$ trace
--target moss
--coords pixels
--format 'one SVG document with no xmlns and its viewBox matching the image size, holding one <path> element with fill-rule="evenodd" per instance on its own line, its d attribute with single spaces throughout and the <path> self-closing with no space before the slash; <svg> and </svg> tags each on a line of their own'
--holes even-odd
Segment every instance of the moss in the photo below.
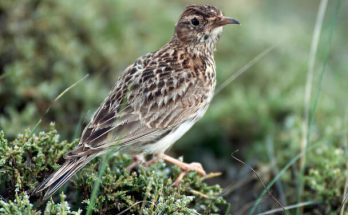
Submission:
<svg viewBox="0 0 348 215">
<path fill-rule="evenodd" d="M 0 213 L 5 215 L 6 214 L 17 214 L 34 215 L 38 215 L 42 213 L 34 208 L 33 204 L 30 202 L 29 197 L 24 191 L 23 193 L 17 194 L 16 195 L 14 200 L 5 201 L 1 200 L 0 203 Z M 69 205 L 65 200 L 65 195 L 61 193 L 60 198 L 60 203 L 54 203 L 52 200 L 48 201 L 44 210 L 43 214 L 48 215 L 55 215 L 59 214 L 64 215 L 77 215 L 82 214 L 82 210 L 72 211 L 71 210 L 69 206 Z"/>
<path fill-rule="evenodd" d="M 0 189 L 2 194 L 8 198 L 13 198 L 15 194 L 15 189 L 22 191 L 33 189 L 38 180 L 42 180 L 46 174 L 58 168 L 57 162 L 61 161 L 63 154 L 74 146 L 76 142 L 59 141 L 59 136 L 56 130 L 53 129 L 53 124 L 51 124 L 51 129 L 47 132 L 40 132 L 37 134 L 33 134 L 30 130 L 26 130 L 23 134 L 19 134 L 15 140 L 9 141 L 4 138 L 4 132 L 0 131 L 0 154 L 2 155 L 0 159 Z"/>
<path fill-rule="evenodd" d="M 342 148 L 336 147 L 332 144 L 326 144 L 312 151 L 314 152 L 309 156 L 310 162 L 309 166 L 307 169 L 308 172 L 305 177 L 308 192 L 305 193 L 306 197 L 314 199 L 314 197 L 319 201 L 323 202 L 327 207 L 328 211 L 333 211 L 337 208 L 339 208 L 342 203 L 342 191 L 343 191 L 345 182 L 348 176 L 346 169 L 346 161 L 347 155 Z"/>
<path fill-rule="evenodd" d="M 153 214 L 194 214 L 198 212 L 204 214 L 220 213 L 227 205 L 225 200 L 220 196 L 221 188 L 215 185 L 211 186 L 206 183 L 195 173 L 189 173 L 178 187 L 173 186 L 173 181 L 181 171 L 176 167 L 159 162 L 147 168 L 139 167 L 136 171 L 130 172 L 125 169 L 132 160 L 129 155 L 121 154 L 115 154 L 106 161 L 102 159 L 97 159 L 81 171 L 66 187 L 65 192 L 60 195 L 59 203 L 54 203 L 52 199 L 43 205 L 40 200 L 34 197 L 29 199 L 27 194 L 32 189 L 50 173 L 57 169 L 62 161 L 62 155 L 74 146 L 76 142 L 61 141 L 52 124 L 50 130 L 36 134 L 28 130 L 23 134 L 19 134 L 15 140 L 9 141 L 5 138 L 4 132 L 0 131 L 0 152 L 4 155 L 0 159 L 1 195 L 3 199 L 0 204 L 2 214 L 40 214 L 40 210 L 44 214 L 78 214 L 86 210 L 91 202 L 91 195 L 95 186 L 95 182 L 100 180 L 100 189 L 96 196 L 92 210 L 96 214 L 107 214 L 128 211 L 132 213 Z M 106 166 L 105 170 L 100 178 L 99 173 L 101 164 Z M 70 211 L 70 207 L 76 209 Z M 66 201 L 65 194 L 68 200 Z"/>
</svg>

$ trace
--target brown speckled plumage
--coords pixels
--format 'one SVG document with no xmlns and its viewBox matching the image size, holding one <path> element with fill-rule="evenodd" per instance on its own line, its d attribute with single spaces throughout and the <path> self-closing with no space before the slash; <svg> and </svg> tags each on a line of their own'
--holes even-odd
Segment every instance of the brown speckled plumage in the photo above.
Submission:
<svg viewBox="0 0 348 215">
<path fill-rule="evenodd" d="M 223 17 L 222 12 L 213 6 L 203 6 L 193 5 L 187 7 L 181 16 L 176 26 L 174 35 L 170 41 L 157 51 L 145 55 L 137 59 L 132 65 L 128 66 L 116 83 L 114 88 L 96 112 L 90 122 L 83 131 L 80 141 L 77 147 L 66 155 L 66 161 L 61 168 L 42 183 L 34 192 L 46 190 L 45 198 L 51 195 L 58 189 L 78 171 L 94 158 L 112 148 L 131 154 L 156 154 L 163 153 L 178 139 L 199 119 L 203 116 L 213 96 L 216 81 L 215 76 L 215 64 L 213 54 L 216 42 L 221 34 L 223 24 L 239 24 L 234 19 Z"/>
</svg>

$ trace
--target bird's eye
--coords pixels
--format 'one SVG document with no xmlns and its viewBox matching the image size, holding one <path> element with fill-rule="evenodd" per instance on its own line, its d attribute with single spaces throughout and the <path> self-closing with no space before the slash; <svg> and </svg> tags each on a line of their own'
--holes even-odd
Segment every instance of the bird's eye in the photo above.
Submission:
<svg viewBox="0 0 348 215">
<path fill-rule="evenodd" d="M 197 18 L 193 18 L 192 20 L 191 18 L 191 24 L 194 26 L 198 26 L 200 23 L 198 19 Z"/>
</svg>

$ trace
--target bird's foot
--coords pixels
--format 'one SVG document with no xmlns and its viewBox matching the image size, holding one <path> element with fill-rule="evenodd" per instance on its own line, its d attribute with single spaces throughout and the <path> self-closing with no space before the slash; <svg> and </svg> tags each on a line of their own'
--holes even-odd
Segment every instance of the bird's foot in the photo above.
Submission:
<svg viewBox="0 0 348 215">
<path fill-rule="evenodd" d="M 179 167 L 182 171 L 179 175 L 175 181 L 173 185 L 176 186 L 178 186 L 186 174 L 191 171 L 195 171 L 196 172 L 202 176 L 205 176 L 206 174 L 206 173 L 201 164 L 197 162 L 189 163 L 189 164 L 172 157 L 169 156 L 165 154 L 160 154 L 158 157 L 163 160 L 173 164 Z"/>
<path fill-rule="evenodd" d="M 131 171 L 139 165 L 143 163 L 148 163 L 144 161 L 146 160 L 145 159 L 143 155 L 134 155 L 133 158 L 133 162 L 129 165 L 127 166 L 127 170 L 130 172 Z"/>
<path fill-rule="evenodd" d="M 196 172 L 202 176 L 206 176 L 206 173 L 201 164 L 197 162 L 187 163 L 184 162 L 165 154 L 160 154 L 147 161 L 146 161 L 143 155 L 134 155 L 133 157 L 133 161 L 127 168 L 128 171 L 131 171 L 139 165 L 143 164 L 143 166 L 148 167 L 153 164 L 157 162 L 161 159 L 169 163 L 171 163 L 179 167 L 182 171 L 176 179 L 174 183 L 173 184 L 174 186 L 178 186 L 181 182 L 186 174 L 191 171 L 195 171 Z"/>
<path fill-rule="evenodd" d="M 155 163 L 156 163 L 161 159 L 157 156 L 154 156 L 154 157 L 147 161 L 143 164 L 145 166 L 143 167 L 148 167 Z"/>
</svg>

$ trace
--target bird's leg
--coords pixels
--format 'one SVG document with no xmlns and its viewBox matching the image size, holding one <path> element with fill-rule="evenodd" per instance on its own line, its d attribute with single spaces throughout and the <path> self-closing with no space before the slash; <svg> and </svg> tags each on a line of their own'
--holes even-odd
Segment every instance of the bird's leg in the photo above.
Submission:
<svg viewBox="0 0 348 215">
<path fill-rule="evenodd" d="M 161 159 L 160 158 L 158 155 L 154 155 L 151 159 L 145 162 L 144 165 L 146 167 L 148 167 L 157 162 Z"/>
<path fill-rule="evenodd" d="M 201 164 L 197 162 L 189 163 L 185 163 L 179 160 L 162 153 L 163 154 L 159 154 L 158 157 L 163 160 L 178 166 L 182 171 L 175 181 L 173 185 L 178 186 L 182 180 L 185 175 L 190 171 L 194 171 L 203 176 L 207 175 Z"/>
<path fill-rule="evenodd" d="M 140 154 L 136 155 L 133 156 L 133 161 L 129 166 L 128 164 L 127 170 L 130 171 L 131 171 L 136 167 L 141 164 L 145 162 L 145 160 L 144 155 Z"/>
</svg>

